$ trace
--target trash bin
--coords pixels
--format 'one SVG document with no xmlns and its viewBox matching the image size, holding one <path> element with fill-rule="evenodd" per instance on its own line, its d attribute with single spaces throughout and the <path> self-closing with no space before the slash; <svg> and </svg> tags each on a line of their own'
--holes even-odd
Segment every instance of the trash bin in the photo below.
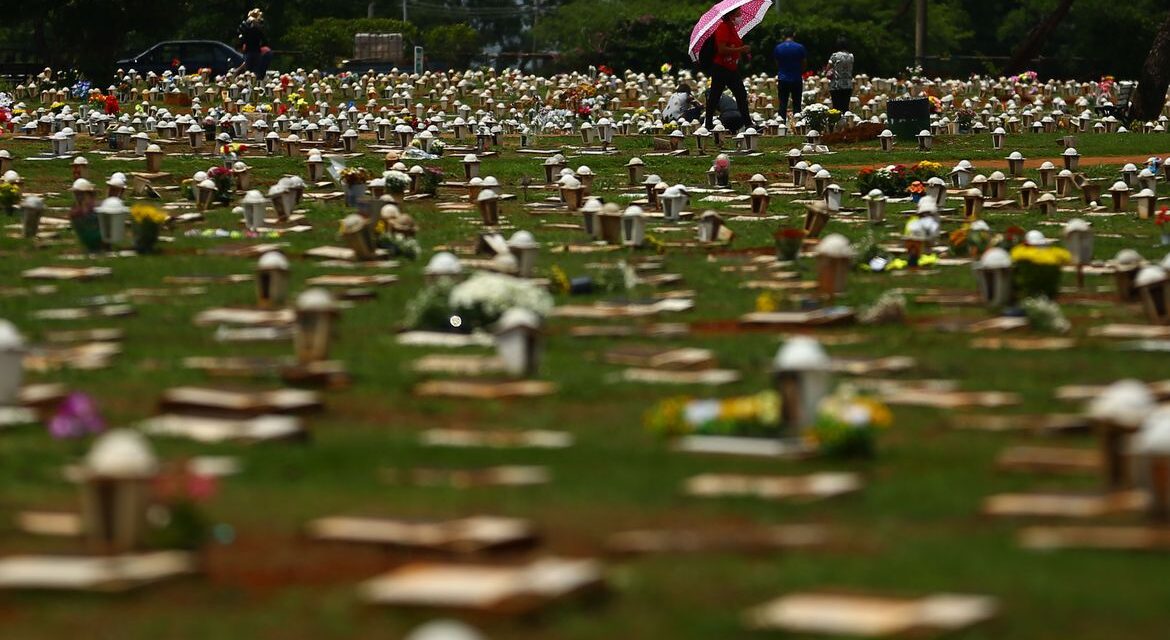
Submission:
<svg viewBox="0 0 1170 640">
<path fill-rule="evenodd" d="M 887 126 L 901 141 L 914 140 L 922 130 L 930 128 L 930 104 L 928 99 L 924 97 L 895 100 L 887 102 Z"/>
</svg>

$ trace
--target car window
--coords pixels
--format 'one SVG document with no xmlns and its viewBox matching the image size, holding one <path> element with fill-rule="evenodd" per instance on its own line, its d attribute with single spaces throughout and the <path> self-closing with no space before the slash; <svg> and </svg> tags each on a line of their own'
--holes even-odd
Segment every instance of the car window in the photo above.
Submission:
<svg viewBox="0 0 1170 640">
<path fill-rule="evenodd" d="M 156 64 L 169 67 L 175 59 L 182 59 L 182 50 L 181 45 L 174 43 L 164 43 L 150 50 L 142 59 L 144 63 Z"/>
<path fill-rule="evenodd" d="M 211 45 L 195 43 L 188 43 L 185 48 L 186 57 L 183 61 L 187 68 L 192 70 L 200 68 L 213 66 L 216 60 L 214 49 Z"/>
</svg>

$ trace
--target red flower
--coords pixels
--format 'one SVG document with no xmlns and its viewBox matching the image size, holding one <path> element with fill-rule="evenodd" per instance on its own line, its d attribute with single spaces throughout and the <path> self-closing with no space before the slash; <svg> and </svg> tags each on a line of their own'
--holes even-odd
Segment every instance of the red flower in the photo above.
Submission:
<svg viewBox="0 0 1170 640">
<path fill-rule="evenodd" d="M 1160 227 L 1164 225 L 1168 222 L 1170 222 L 1170 207 L 1164 206 L 1158 211 L 1155 217 L 1155 224 Z"/>
<path fill-rule="evenodd" d="M 108 115 L 113 115 L 120 112 L 120 106 L 116 96 L 110 94 L 105 97 L 104 112 Z"/>
</svg>

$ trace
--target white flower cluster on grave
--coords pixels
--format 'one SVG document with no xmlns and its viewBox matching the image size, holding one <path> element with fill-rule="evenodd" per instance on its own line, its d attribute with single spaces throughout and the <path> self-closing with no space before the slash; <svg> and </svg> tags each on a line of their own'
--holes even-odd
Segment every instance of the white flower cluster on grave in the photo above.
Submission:
<svg viewBox="0 0 1170 640">
<path fill-rule="evenodd" d="M 450 306 L 455 309 L 473 309 L 478 307 L 486 316 L 497 317 L 513 307 L 527 309 L 545 317 L 552 309 L 554 305 L 552 297 L 548 292 L 530 283 L 509 276 L 487 272 L 478 272 L 452 289 L 449 300 Z"/>
</svg>

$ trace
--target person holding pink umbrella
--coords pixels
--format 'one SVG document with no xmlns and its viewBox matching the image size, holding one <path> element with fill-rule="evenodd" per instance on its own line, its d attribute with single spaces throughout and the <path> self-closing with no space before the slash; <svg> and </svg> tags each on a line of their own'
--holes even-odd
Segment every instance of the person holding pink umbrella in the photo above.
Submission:
<svg viewBox="0 0 1170 640">
<path fill-rule="evenodd" d="M 704 70 L 711 78 L 711 85 L 706 99 L 705 126 L 709 128 L 713 127 L 713 117 L 718 108 L 719 100 L 724 91 L 729 89 L 734 97 L 739 111 L 746 121 L 750 113 L 746 89 L 738 70 L 738 65 L 741 54 L 750 53 L 750 46 L 744 44 L 735 27 L 735 20 L 739 17 L 740 9 L 736 8 L 723 17 L 710 39 L 714 41 L 714 55 L 710 65 Z"/>
<path fill-rule="evenodd" d="M 762 20 L 773 0 L 721 0 L 702 16 L 692 31 L 689 47 L 690 56 L 710 78 L 711 86 L 707 96 L 705 114 L 705 126 L 711 129 L 720 98 L 724 91 L 731 89 L 739 111 L 746 123 L 751 122 L 747 93 L 738 70 L 739 59 L 744 54 L 750 54 L 750 47 L 743 43 L 742 37 Z"/>
</svg>

